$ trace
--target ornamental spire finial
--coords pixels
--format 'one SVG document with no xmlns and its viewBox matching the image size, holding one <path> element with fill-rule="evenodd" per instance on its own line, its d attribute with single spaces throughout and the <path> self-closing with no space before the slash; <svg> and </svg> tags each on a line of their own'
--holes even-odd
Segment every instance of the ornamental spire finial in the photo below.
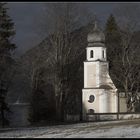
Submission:
<svg viewBox="0 0 140 140">
<path fill-rule="evenodd" d="M 97 30 L 98 28 L 97 22 L 98 20 L 96 14 L 94 14 L 94 21 L 93 19 L 94 23 L 94 30 Z"/>
</svg>

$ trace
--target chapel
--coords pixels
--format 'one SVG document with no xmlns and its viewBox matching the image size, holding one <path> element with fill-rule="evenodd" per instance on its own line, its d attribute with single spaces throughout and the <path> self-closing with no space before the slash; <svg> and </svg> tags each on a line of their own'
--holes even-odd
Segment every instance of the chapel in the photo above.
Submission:
<svg viewBox="0 0 140 140">
<path fill-rule="evenodd" d="M 91 31 L 87 36 L 88 46 L 87 44 L 86 53 L 86 59 L 84 62 L 84 87 L 82 90 L 82 116 L 83 120 L 96 120 L 101 116 L 96 114 L 103 113 L 117 113 L 118 109 L 118 98 L 117 89 L 114 84 L 109 75 L 109 63 L 107 60 L 106 48 L 105 43 L 105 35 L 97 25 L 97 22 L 95 22 L 94 27 Z"/>
</svg>

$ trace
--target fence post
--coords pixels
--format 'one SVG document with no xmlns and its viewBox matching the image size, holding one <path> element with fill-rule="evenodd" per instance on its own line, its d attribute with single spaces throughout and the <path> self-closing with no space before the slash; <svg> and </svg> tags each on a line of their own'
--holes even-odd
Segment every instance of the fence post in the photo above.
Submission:
<svg viewBox="0 0 140 140">
<path fill-rule="evenodd" d="M 120 98 L 119 93 L 117 90 L 118 96 L 118 107 L 117 118 L 119 120 L 120 106 L 120 100 L 119 96 Z"/>
</svg>

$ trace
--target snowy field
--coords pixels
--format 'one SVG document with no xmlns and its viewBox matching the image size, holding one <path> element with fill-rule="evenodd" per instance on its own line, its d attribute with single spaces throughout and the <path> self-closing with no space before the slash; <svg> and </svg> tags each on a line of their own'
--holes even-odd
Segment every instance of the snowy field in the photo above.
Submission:
<svg viewBox="0 0 140 140">
<path fill-rule="evenodd" d="M 65 125 L 48 126 L 44 127 L 24 128 L 13 129 L 11 128 L 0 129 L 0 138 L 114 138 L 139 138 L 140 136 L 140 119 L 136 119 L 138 120 L 130 120 L 116 121 L 96 122 L 81 123 Z"/>
</svg>

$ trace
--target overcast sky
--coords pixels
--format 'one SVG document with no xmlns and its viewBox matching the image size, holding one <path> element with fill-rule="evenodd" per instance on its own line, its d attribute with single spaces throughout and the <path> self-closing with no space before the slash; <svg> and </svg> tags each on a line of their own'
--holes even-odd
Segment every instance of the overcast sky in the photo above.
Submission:
<svg viewBox="0 0 140 140">
<path fill-rule="evenodd" d="M 42 15 L 43 11 L 44 3 L 38 3 L 40 2 L 35 3 L 31 2 L 9 2 L 7 6 L 11 9 L 8 10 L 8 12 L 10 16 L 13 20 L 15 24 L 16 33 L 14 41 L 15 41 L 18 47 L 17 51 L 16 49 L 16 54 L 19 55 L 23 54 L 25 51 L 37 45 L 45 36 L 42 35 L 44 34 L 39 34 L 37 25 L 36 23 L 38 18 Z M 119 3 L 85 3 L 84 1 L 83 5 L 90 11 L 94 13 L 95 13 L 98 18 L 102 23 L 103 25 L 106 21 L 106 18 L 111 14 L 113 10 L 117 5 Z"/>
</svg>

